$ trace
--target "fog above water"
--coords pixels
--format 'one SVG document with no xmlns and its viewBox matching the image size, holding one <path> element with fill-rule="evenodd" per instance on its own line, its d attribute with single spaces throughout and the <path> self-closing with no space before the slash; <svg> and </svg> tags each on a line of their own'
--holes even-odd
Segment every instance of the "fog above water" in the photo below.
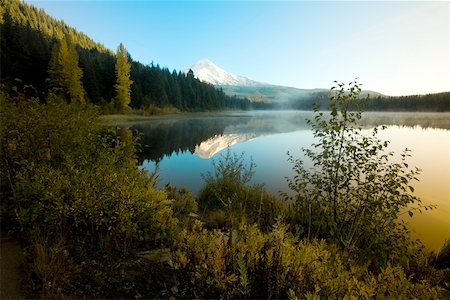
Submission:
<svg viewBox="0 0 450 300">
<path fill-rule="evenodd" d="M 165 156 L 187 151 L 194 153 L 203 142 L 211 143 L 211 139 L 216 139 L 222 136 L 230 141 L 229 145 L 261 136 L 292 132 L 302 130 L 311 130 L 306 120 L 314 117 L 313 112 L 307 111 L 251 111 L 247 112 L 231 112 L 186 114 L 151 117 L 146 121 L 133 124 L 132 129 L 143 133 L 142 140 L 143 148 L 140 157 L 140 161 L 148 160 L 159 161 Z M 450 130 L 450 113 L 419 113 L 397 112 L 366 112 L 359 124 L 364 128 L 370 128 L 382 125 L 441 129 Z"/>
<path fill-rule="evenodd" d="M 269 192 L 276 194 L 280 191 L 288 191 L 285 177 L 293 177 L 292 166 L 287 160 L 288 150 L 297 158 L 306 159 L 300 148 L 310 148 L 314 141 L 313 134 L 305 119 L 314 117 L 313 112 L 297 111 L 257 111 L 255 112 L 235 112 L 207 113 L 152 117 L 147 121 L 134 124 L 131 128 L 141 132 L 143 147 L 140 158 L 143 168 L 153 171 L 158 163 L 159 185 L 171 184 L 178 187 L 186 187 L 196 195 L 204 184 L 202 174 L 212 171 L 212 159 L 219 159 L 221 153 L 229 146 L 231 151 L 239 154 L 244 152 L 247 159 L 252 159 L 256 164 L 256 172 L 252 182 L 263 184 Z M 364 133 L 375 126 L 388 125 L 387 129 L 379 132 L 380 139 L 391 141 L 389 149 L 399 154 L 406 148 L 411 149 L 412 156 L 408 162 L 411 167 L 416 166 L 424 171 L 419 177 L 420 181 L 414 184 L 416 195 L 423 199 L 423 204 L 437 204 L 438 208 L 434 211 L 416 215 L 413 219 L 412 227 L 416 234 L 429 248 L 438 249 L 446 238 L 450 238 L 450 113 L 419 113 L 369 112 L 364 114 L 361 123 Z"/>
</svg>

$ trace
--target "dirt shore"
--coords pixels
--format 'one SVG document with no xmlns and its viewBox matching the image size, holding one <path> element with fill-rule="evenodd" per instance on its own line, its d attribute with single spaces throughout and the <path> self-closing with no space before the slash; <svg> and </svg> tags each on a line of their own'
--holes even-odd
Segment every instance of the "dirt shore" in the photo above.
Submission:
<svg viewBox="0 0 450 300">
<path fill-rule="evenodd" d="M 23 299 L 27 298 L 26 290 L 24 287 L 24 275 L 23 268 L 25 260 L 23 249 L 18 241 L 11 238 L 5 233 L 1 231 L 0 242 L 0 299 Z"/>
</svg>

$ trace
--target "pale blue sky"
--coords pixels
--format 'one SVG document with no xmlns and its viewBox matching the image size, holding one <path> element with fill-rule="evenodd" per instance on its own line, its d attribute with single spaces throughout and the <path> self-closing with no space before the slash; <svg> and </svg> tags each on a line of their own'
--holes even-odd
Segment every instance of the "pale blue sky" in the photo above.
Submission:
<svg viewBox="0 0 450 300">
<path fill-rule="evenodd" d="M 210 59 L 225 70 L 260 81 L 301 88 L 330 88 L 334 80 L 348 82 L 358 77 L 364 88 L 390 95 L 417 94 L 450 91 L 450 2 L 381 1 L 329 2 L 296 1 L 286 2 L 239 2 L 199 1 L 195 2 L 115 1 L 27 1 L 82 32 L 114 51 L 121 41 L 134 59 L 145 64 L 154 62 L 171 69 L 183 70 L 200 59 Z"/>
</svg>

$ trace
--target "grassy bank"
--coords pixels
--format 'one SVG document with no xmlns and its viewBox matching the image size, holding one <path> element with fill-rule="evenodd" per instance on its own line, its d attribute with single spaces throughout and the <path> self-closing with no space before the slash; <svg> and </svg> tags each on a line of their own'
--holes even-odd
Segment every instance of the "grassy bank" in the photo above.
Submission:
<svg viewBox="0 0 450 300">
<path fill-rule="evenodd" d="M 119 124 L 124 124 L 143 121 L 147 121 L 151 119 L 151 117 L 149 116 L 144 116 L 136 114 L 112 114 L 108 115 L 101 115 L 99 118 L 99 122 L 106 125 L 110 125 L 113 126 Z"/>
</svg>

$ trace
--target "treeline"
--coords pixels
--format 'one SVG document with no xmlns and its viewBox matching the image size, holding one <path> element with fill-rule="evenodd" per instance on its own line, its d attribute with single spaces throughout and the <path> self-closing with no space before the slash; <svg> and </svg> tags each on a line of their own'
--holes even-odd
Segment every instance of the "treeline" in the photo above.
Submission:
<svg viewBox="0 0 450 300">
<path fill-rule="evenodd" d="M 431 94 L 423 95 L 416 95 L 393 97 L 383 97 L 379 96 L 375 98 L 371 98 L 367 104 L 364 110 L 379 111 L 410 111 L 433 112 L 445 112 L 450 111 L 450 92 L 444 92 L 442 93 Z"/>
<path fill-rule="evenodd" d="M 369 99 L 365 106 L 365 111 L 403 111 L 426 112 L 446 112 L 450 111 L 450 91 L 441 93 L 422 95 L 398 96 L 383 96 L 369 97 Z M 308 110 L 312 110 L 314 105 L 318 105 L 319 109 L 329 109 L 329 92 L 319 92 L 311 95 L 310 97 L 293 100 L 290 102 L 281 106 L 276 104 L 272 105 L 265 105 L 273 109 L 285 109 Z"/>
<path fill-rule="evenodd" d="M 64 23 L 49 16 L 43 10 L 15 0 L 2 0 L 0 11 L 1 73 L 1 80 L 4 85 L 11 87 L 19 85 L 28 87 L 32 86 L 34 93 L 43 100 L 48 90 L 48 68 L 55 45 L 64 39 L 72 41 L 75 46 L 78 57 L 78 64 L 82 71 L 81 79 L 88 102 L 104 107 L 106 111 L 111 110 L 112 100 L 116 95 L 116 72 L 115 67 L 117 59 L 116 55 L 101 44 L 95 42 L 87 36 Z M 131 86 L 131 108 L 150 112 L 154 107 L 171 107 L 178 110 L 189 111 L 231 109 L 249 109 L 251 103 L 246 99 L 227 96 L 222 90 L 218 90 L 212 85 L 201 82 L 195 78 L 192 73 L 185 74 L 181 72 L 171 71 L 154 64 L 146 65 L 132 60 L 128 53 L 128 59 L 131 63 L 130 79 L 134 82 Z"/>
</svg>

